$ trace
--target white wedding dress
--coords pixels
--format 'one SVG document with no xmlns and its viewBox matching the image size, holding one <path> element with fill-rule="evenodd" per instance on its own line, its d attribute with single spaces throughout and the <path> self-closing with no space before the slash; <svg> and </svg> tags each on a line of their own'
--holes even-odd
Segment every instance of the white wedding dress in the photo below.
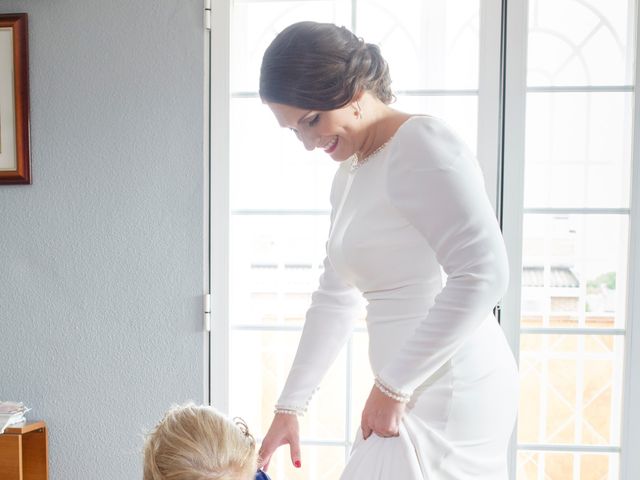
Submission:
<svg viewBox="0 0 640 480">
<path fill-rule="evenodd" d="M 375 435 L 364 441 L 360 430 L 341 480 L 439 480 L 444 479 L 507 480 L 506 450 L 516 417 L 518 377 L 514 357 L 491 311 L 504 293 L 508 282 L 508 266 L 503 240 L 493 211 L 487 197 L 480 168 L 469 150 L 441 121 L 429 116 L 414 116 L 404 123 L 386 147 L 353 172 L 348 161 L 338 168 L 331 191 L 332 219 L 323 274 L 309 309 L 298 351 L 277 407 L 302 411 L 352 330 L 361 294 L 366 298 L 370 364 L 374 375 L 395 392 L 412 395 L 398 437 L 382 438 Z M 448 276 L 443 287 L 440 266 Z"/>
</svg>

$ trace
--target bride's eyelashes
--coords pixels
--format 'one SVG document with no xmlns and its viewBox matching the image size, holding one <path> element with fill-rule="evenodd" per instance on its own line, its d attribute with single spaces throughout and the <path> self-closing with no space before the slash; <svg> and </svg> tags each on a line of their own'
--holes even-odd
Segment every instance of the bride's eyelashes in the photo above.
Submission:
<svg viewBox="0 0 640 480">
<path fill-rule="evenodd" d="M 315 115 L 308 121 L 308 125 L 311 127 L 315 126 L 319 121 L 320 117 L 320 115 L 319 113 Z"/>
</svg>

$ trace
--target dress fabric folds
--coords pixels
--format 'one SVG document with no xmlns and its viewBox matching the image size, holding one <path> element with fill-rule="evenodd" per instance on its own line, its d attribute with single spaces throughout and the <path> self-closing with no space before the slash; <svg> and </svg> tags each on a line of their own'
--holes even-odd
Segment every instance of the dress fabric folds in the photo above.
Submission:
<svg viewBox="0 0 640 480">
<path fill-rule="evenodd" d="M 351 333 L 362 295 L 366 301 L 371 373 L 396 392 L 412 395 L 398 437 L 384 438 L 373 435 L 365 441 L 359 431 L 341 480 L 375 479 L 380 480 L 507 480 L 507 445 L 515 423 L 518 379 L 514 358 L 492 311 L 506 290 L 508 279 L 508 263 L 501 233 L 484 188 L 482 173 L 474 157 L 459 138 L 440 120 L 427 116 L 413 116 L 402 125 L 387 146 L 354 171 L 346 161 L 336 172 L 331 192 L 332 214 L 324 270 L 308 311 L 297 354 L 277 406 L 304 411 L 319 383 Z"/>
</svg>

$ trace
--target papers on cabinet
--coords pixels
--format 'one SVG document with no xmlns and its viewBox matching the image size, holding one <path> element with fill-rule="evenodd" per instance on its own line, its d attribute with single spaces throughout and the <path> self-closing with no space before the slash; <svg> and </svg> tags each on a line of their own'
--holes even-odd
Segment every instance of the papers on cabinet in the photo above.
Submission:
<svg viewBox="0 0 640 480">
<path fill-rule="evenodd" d="M 23 403 L 19 402 L 5 401 L 0 401 L 0 434 L 4 433 L 5 428 L 12 425 L 26 421 L 25 420 L 25 413 L 31 409 L 25 407 Z"/>
</svg>

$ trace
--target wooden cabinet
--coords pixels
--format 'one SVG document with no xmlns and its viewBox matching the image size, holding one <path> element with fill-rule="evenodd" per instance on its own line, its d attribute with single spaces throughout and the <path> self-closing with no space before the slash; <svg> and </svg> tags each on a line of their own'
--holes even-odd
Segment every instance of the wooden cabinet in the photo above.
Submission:
<svg viewBox="0 0 640 480">
<path fill-rule="evenodd" d="M 0 435 L 0 480 L 48 480 L 48 444 L 46 424 L 42 421 L 19 424 L 6 428 L 4 433 Z"/>
</svg>

